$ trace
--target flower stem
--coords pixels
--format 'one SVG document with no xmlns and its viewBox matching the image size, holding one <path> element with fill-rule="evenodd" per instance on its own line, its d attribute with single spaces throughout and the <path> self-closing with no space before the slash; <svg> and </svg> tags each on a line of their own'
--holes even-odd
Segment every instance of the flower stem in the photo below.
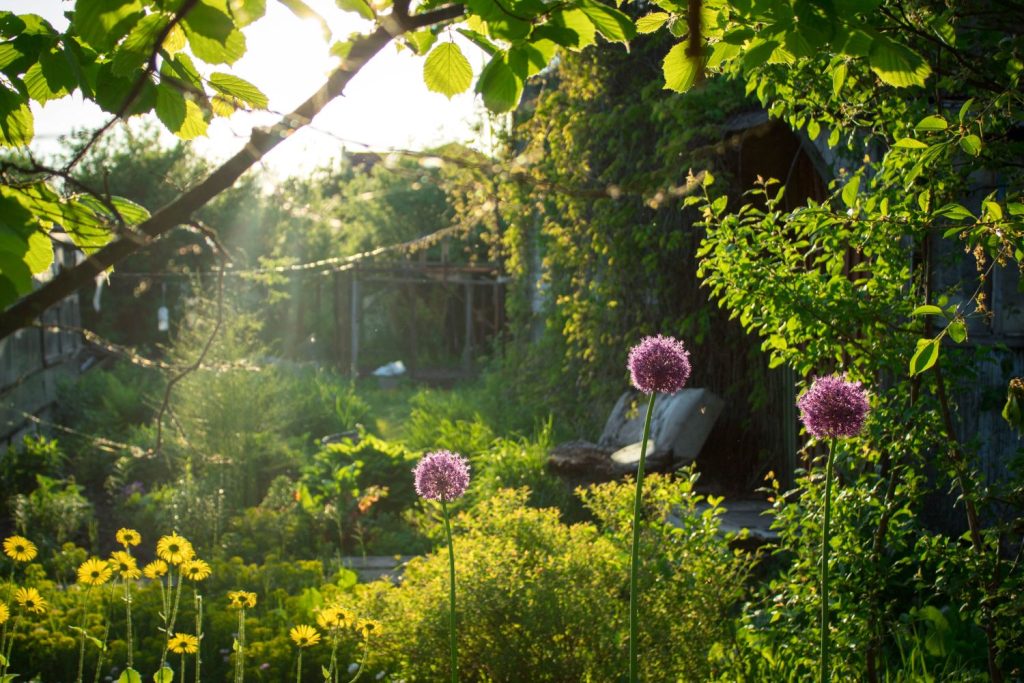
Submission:
<svg viewBox="0 0 1024 683">
<path fill-rule="evenodd" d="M 442 499 L 441 504 L 445 525 L 448 548 L 450 571 L 450 613 L 449 617 L 451 673 L 451 679 L 453 683 L 458 683 L 457 657 L 456 624 L 456 595 L 454 550 L 449 516 L 446 504 Z"/>
<path fill-rule="evenodd" d="M 127 644 L 127 668 L 133 669 L 133 648 L 132 605 L 132 597 L 130 583 L 128 578 L 122 577 L 124 585 L 125 594 L 124 598 L 126 606 Z"/>
<path fill-rule="evenodd" d="M 301 647 L 299 648 L 298 657 L 297 668 L 296 683 L 301 683 L 303 649 Z"/>
<path fill-rule="evenodd" d="M 195 682 L 200 683 L 201 679 L 201 647 L 203 636 L 202 628 L 203 610 L 203 603 L 202 596 L 198 593 L 198 589 L 194 587 L 194 602 L 196 618 L 196 627 L 195 632 L 197 640 L 197 650 L 195 654 Z"/>
<path fill-rule="evenodd" d="M 166 641 L 161 655 L 160 666 L 158 671 L 162 671 L 165 665 L 171 638 L 173 637 L 173 631 L 180 602 L 183 579 L 179 571 L 178 580 L 176 590 L 173 581 L 173 568 L 168 570 L 168 597 L 170 600 L 170 593 L 174 592 L 173 605 L 171 608 L 168 620 L 165 622 L 166 626 Z"/>
<path fill-rule="evenodd" d="M 369 637 L 364 640 L 364 651 L 358 668 L 355 674 L 349 683 L 356 683 L 362 674 L 369 652 Z"/>
<path fill-rule="evenodd" d="M 238 649 L 235 660 L 235 672 L 234 679 L 235 683 L 243 683 L 244 679 L 244 663 L 245 641 L 245 608 L 240 608 L 239 613 L 238 640 Z"/>
<path fill-rule="evenodd" d="M 821 562 L 821 621 L 820 644 L 820 662 L 819 683 L 827 683 L 830 679 L 830 667 L 829 662 L 830 656 L 829 611 L 829 566 L 830 544 L 831 500 L 834 461 L 836 446 L 836 438 L 832 437 L 826 463 L 824 513 L 822 539 Z"/>
<path fill-rule="evenodd" d="M 638 615 L 638 593 L 637 582 L 638 578 L 640 521 L 642 506 L 642 487 L 644 472 L 644 466 L 656 393 L 651 392 L 643 431 L 641 453 L 637 470 L 632 535 L 630 574 L 629 652 L 629 683 L 638 683 L 638 634 L 639 630 Z"/>
</svg>

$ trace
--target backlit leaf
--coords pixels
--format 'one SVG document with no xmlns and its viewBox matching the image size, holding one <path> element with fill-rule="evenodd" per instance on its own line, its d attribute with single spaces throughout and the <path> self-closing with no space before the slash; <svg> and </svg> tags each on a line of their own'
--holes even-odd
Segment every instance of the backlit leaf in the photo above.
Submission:
<svg viewBox="0 0 1024 683">
<path fill-rule="evenodd" d="M 638 19 L 636 23 L 636 29 L 638 33 L 643 34 L 653 33 L 662 27 L 669 18 L 669 14 L 662 12 L 654 12 Z"/>
<path fill-rule="evenodd" d="M 934 365 L 938 359 L 939 351 L 939 339 L 919 339 L 917 343 L 917 349 L 910 362 L 910 375 L 913 376 L 923 373 Z"/>
<path fill-rule="evenodd" d="M 885 83 L 898 87 L 918 86 L 923 85 L 931 72 L 930 66 L 920 55 L 906 47 L 887 38 L 880 36 L 872 42 L 869 57 L 869 63 L 873 72 Z"/>
<path fill-rule="evenodd" d="M 424 82 L 429 90 L 440 93 L 450 98 L 469 89 L 472 82 L 472 71 L 471 66 L 459 47 L 454 42 L 446 42 L 436 46 L 427 57 L 424 63 L 423 72 Z"/>
<path fill-rule="evenodd" d="M 268 105 L 268 98 L 255 85 L 241 78 L 230 74 L 215 72 L 210 75 L 209 82 L 212 88 L 222 95 L 230 96 L 247 104 L 256 109 L 265 109 Z"/>
<path fill-rule="evenodd" d="M 676 44 L 667 54 L 663 61 L 662 67 L 665 80 L 664 88 L 678 92 L 684 92 L 690 89 L 696 80 L 699 68 L 700 60 L 696 63 L 693 59 L 686 54 L 688 42 L 682 42 Z"/>
</svg>

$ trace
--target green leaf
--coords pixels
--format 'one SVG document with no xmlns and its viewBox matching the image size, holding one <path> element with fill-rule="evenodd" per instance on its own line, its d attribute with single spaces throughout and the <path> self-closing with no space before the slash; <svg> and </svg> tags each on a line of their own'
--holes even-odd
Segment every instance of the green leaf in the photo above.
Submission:
<svg viewBox="0 0 1024 683">
<path fill-rule="evenodd" d="M 429 90 L 443 94 L 450 99 L 454 96 L 468 90 L 472 82 L 472 71 L 471 66 L 459 47 L 453 42 L 446 42 L 436 46 L 427 57 L 424 63 L 423 72 L 424 82 Z"/>
<path fill-rule="evenodd" d="M 654 12 L 638 19 L 636 23 L 636 29 L 638 33 L 643 34 L 653 33 L 662 27 L 669 18 L 670 15 L 664 12 Z"/>
<path fill-rule="evenodd" d="M 961 124 L 963 124 L 967 115 L 969 112 L 974 102 L 974 98 L 971 98 L 964 102 L 964 103 L 961 107 L 958 114 L 958 119 Z"/>
<path fill-rule="evenodd" d="M 221 94 L 241 101 L 256 109 L 265 109 L 268 105 L 268 99 L 255 85 L 241 78 L 230 74 L 215 72 L 210 75 L 209 81 L 212 88 Z"/>
<path fill-rule="evenodd" d="M 663 61 L 662 69 L 665 80 L 664 88 L 678 92 L 685 92 L 690 89 L 696 80 L 701 63 L 699 58 L 697 62 L 686 54 L 688 41 L 675 44 L 666 55 Z"/>
<path fill-rule="evenodd" d="M 960 147 L 968 154 L 972 156 L 979 156 L 982 147 L 982 143 L 980 137 L 974 134 L 969 134 L 960 139 Z"/>
<path fill-rule="evenodd" d="M 433 32 L 429 30 L 423 30 L 407 33 L 404 36 L 406 42 L 413 50 L 416 54 L 421 55 L 426 54 L 436 41 L 437 35 Z"/>
<path fill-rule="evenodd" d="M 742 47 L 724 41 L 720 41 L 714 45 L 711 55 L 708 60 L 707 66 L 710 68 L 716 68 L 728 61 L 730 61 L 740 54 Z"/>
<path fill-rule="evenodd" d="M 174 683 L 174 673 L 172 669 L 165 666 L 153 675 L 153 679 L 154 683 Z"/>
<path fill-rule="evenodd" d="M 609 41 L 626 43 L 636 36 L 636 27 L 628 15 L 618 10 L 594 0 L 580 0 L 579 8 L 593 24 L 598 32 Z"/>
<path fill-rule="evenodd" d="M 32 141 L 34 134 L 34 122 L 32 113 L 27 104 L 19 94 L 7 88 L 4 84 L 0 82 L 0 146 L 13 147 L 27 145 Z"/>
<path fill-rule="evenodd" d="M 898 87 L 920 86 L 924 84 L 931 72 L 930 67 L 922 57 L 910 49 L 883 36 L 879 36 L 872 42 L 869 57 L 869 63 L 872 70 L 883 82 Z"/>
<path fill-rule="evenodd" d="M 534 35 L 548 38 L 559 44 L 572 50 L 579 51 L 595 43 L 596 37 L 596 28 L 593 22 L 579 9 L 553 11 L 547 26 L 541 26 L 534 30 Z M 541 29 L 548 28 L 552 29 L 547 31 Z"/>
<path fill-rule="evenodd" d="M 946 130 L 948 127 L 948 123 L 943 117 L 935 115 L 930 115 L 918 122 L 915 127 L 915 130 L 921 132 Z"/>
<path fill-rule="evenodd" d="M 76 33 L 99 51 L 105 52 L 110 50 L 132 27 L 141 18 L 142 6 L 138 0 L 90 0 L 76 3 L 71 24 Z"/>
<path fill-rule="evenodd" d="M 819 122 L 813 119 L 808 123 L 807 130 L 808 139 L 813 142 L 817 139 L 821 131 Z"/>
<path fill-rule="evenodd" d="M 238 27 L 244 27 L 263 17 L 266 11 L 266 0 L 228 0 L 230 12 Z"/>
<path fill-rule="evenodd" d="M 841 193 L 841 197 L 845 205 L 849 208 L 853 208 L 855 207 L 860 184 L 860 176 L 854 174 L 844 186 Z"/>
<path fill-rule="evenodd" d="M 946 330 L 950 337 L 952 339 L 957 343 L 963 343 L 967 337 L 967 328 L 965 322 L 962 320 L 955 320 L 947 326 Z"/>
<path fill-rule="evenodd" d="M 551 41 L 543 40 L 535 44 L 527 44 L 514 46 L 509 49 L 506 61 L 520 80 L 525 82 L 529 78 L 547 67 L 556 47 Z"/>
<path fill-rule="evenodd" d="M 499 53 L 485 66 L 478 80 L 476 89 L 482 96 L 484 102 L 489 110 L 500 113 L 511 110 L 517 105 L 522 94 L 522 82 L 516 75 L 505 59 L 505 55 Z"/>
<path fill-rule="evenodd" d="M 161 121 L 172 133 L 185 140 L 191 140 L 206 133 L 207 124 L 199 107 L 191 100 L 184 97 L 177 91 L 167 87 L 158 88 L 156 107 L 156 114 Z"/>
<path fill-rule="evenodd" d="M 758 38 L 751 42 L 750 46 L 744 53 L 742 61 L 744 72 L 748 72 L 766 63 L 772 56 L 775 51 L 780 45 L 778 41 L 772 40 L 765 40 Z"/>
<path fill-rule="evenodd" d="M 182 25 L 192 51 L 196 57 L 210 64 L 233 63 L 245 53 L 246 44 L 244 35 L 236 29 L 230 16 L 201 0 L 184 18 Z"/>
<path fill-rule="evenodd" d="M 331 681 L 332 676 L 331 672 L 327 667 L 322 665 L 321 668 L 321 672 L 324 680 L 328 682 Z"/>
<path fill-rule="evenodd" d="M 907 149 L 927 149 L 928 145 L 918 140 L 911 138 L 902 138 L 894 143 L 893 147 Z"/>
<path fill-rule="evenodd" d="M 956 203 L 951 203 L 943 206 L 935 211 L 936 214 L 955 220 L 973 220 L 975 217 L 968 209 L 961 205 Z"/>
<path fill-rule="evenodd" d="M 941 315 L 943 310 L 939 307 L 934 305 L 920 305 L 911 312 L 910 316 L 933 315 Z"/>
<path fill-rule="evenodd" d="M 834 97 L 838 98 L 847 78 L 848 67 L 846 63 L 842 62 L 832 70 L 832 88 Z"/>
<path fill-rule="evenodd" d="M 934 365 L 938 359 L 939 351 L 939 338 L 934 339 L 919 339 L 917 343 L 917 349 L 910 362 L 910 376 L 914 376 L 923 373 Z"/>
<path fill-rule="evenodd" d="M 39 61 L 27 70 L 24 77 L 24 81 L 30 98 L 40 103 L 44 103 L 50 100 L 62 98 L 77 87 L 77 83 L 69 62 L 62 52 L 46 52 L 40 56 Z"/>
<path fill-rule="evenodd" d="M 120 675 L 116 683 L 141 683 L 141 676 L 137 671 L 132 668 L 126 668 Z"/>
<path fill-rule="evenodd" d="M 362 18 L 373 21 L 376 17 L 372 9 L 365 0 L 335 0 L 337 6 L 344 11 L 353 12 L 358 13 Z"/>
</svg>

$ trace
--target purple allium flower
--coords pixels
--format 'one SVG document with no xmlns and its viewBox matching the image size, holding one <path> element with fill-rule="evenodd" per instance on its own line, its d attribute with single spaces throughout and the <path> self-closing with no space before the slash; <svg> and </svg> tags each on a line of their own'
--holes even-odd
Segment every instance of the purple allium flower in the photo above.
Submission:
<svg viewBox="0 0 1024 683">
<path fill-rule="evenodd" d="M 684 387 L 691 373 L 689 354 L 682 342 L 674 338 L 659 335 L 655 337 L 647 337 L 630 350 L 627 363 L 631 376 L 632 385 L 644 393 L 675 393 Z"/>
<path fill-rule="evenodd" d="M 846 381 L 845 376 L 834 375 L 816 378 L 809 389 L 798 399 L 797 404 L 801 412 L 801 419 L 808 431 L 815 437 L 847 437 L 856 436 L 861 431 L 870 408 L 867 393 L 861 386 L 860 382 Z"/>
<path fill-rule="evenodd" d="M 467 460 L 458 454 L 445 450 L 427 453 L 414 468 L 415 486 L 417 494 L 424 498 L 445 502 L 451 502 L 463 495 L 467 489 L 470 481 L 469 464 Z"/>
</svg>

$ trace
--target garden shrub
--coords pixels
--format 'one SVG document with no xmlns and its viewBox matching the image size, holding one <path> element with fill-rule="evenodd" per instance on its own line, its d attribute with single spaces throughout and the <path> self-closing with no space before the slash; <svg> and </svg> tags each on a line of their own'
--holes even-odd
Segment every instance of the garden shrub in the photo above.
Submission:
<svg viewBox="0 0 1024 683">
<path fill-rule="evenodd" d="M 526 671 L 531 681 L 612 681 L 623 675 L 626 645 L 628 531 L 630 483 L 611 483 L 582 494 L 600 523 L 562 524 L 557 510 L 530 508 L 528 489 L 498 490 L 455 519 L 458 592 L 460 675 L 466 680 L 493 681 L 522 680 Z M 643 535 L 644 589 L 642 602 L 645 676 L 652 680 L 705 680 L 708 669 L 707 656 L 717 640 L 731 638 L 729 615 L 740 597 L 748 561 L 730 550 L 726 540 L 717 533 L 719 511 L 691 515 L 701 498 L 693 493 L 691 480 L 655 476 L 646 481 L 647 516 Z M 446 677 L 448 630 L 446 605 L 448 558 L 443 550 L 409 562 L 399 586 L 382 580 L 357 588 L 360 609 L 384 622 L 385 631 L 370 655 L 372 664 L 405 681 L 436 681 Z M 675 508 L 683 520 L 681 529 L 664 522 L 664 514 Z"/>
</svg>

